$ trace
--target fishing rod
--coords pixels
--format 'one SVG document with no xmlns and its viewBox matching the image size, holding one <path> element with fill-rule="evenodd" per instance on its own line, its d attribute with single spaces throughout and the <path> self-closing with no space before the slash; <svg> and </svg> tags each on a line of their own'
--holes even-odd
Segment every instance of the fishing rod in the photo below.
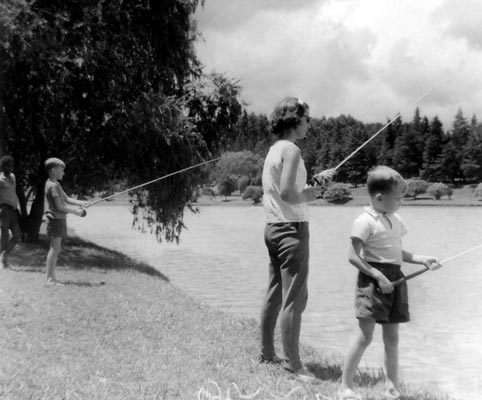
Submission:
<svg viewBox="0 0 482 400">
<path fill-rule="evenodd" d="M 388 127 L 392 124 L 398 119 L 410 108 L 421 100 L 436 88 L 446 77 L 444 77 L 435 84 L 421 95 L 411 102 L 406 106 L 391 120 L 387 123 L 374 134 L 351 153 L 344 159 L 335 167 L 333 168 L 335 172 L 344 164 L 363 148 L 380 134 Z M 315 182 L 319 185 L 321 185 L 321 183 L 315 174 L 311 180 Z"/>
<path fill-rule="evenodd" d="M 106 197 L 99 199 L 93 202 L 88 203 L 85 208 L 90 207 L 100 202 L 105 201 L 116 196 L 135 190 L 153 183 L 167 178 L 198 167 L 220 160 L 222 157 L 217 158 L 213 159 L 199 163 L 195 165 L 188 167 L 160 177 L 147 182 L 125 190 L 120 192 L 115 193 Z"/>
<path fill-rule="evenodd" d="M 429 268 L 425 266 L 424 269 L 417 271 L 397 280 L 392 282 L 392 286 L 397 286 L 410 279 L 411 279 L 428 271 L 431 268 Z M 477 249 L 482 247 L 482 243 L 476 246 L 445 259 L 438 263 L 443 264 L 447 262 L 460 257 L 464 255 Z"/>
</svg>

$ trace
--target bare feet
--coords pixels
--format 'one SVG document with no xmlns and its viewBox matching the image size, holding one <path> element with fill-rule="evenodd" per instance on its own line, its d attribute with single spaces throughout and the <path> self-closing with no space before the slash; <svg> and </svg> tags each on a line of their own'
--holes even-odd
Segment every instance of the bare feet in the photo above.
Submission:
<svg viewBox="0 0 482 400">
<path fill-rule="evenodd" d="M 54 278 L 48 278 L 46 283 L 48 284 L 46 285 L 52 286 L 56 285 L 60 286 L 64 285 L 63 283 Z"/>
</svg>

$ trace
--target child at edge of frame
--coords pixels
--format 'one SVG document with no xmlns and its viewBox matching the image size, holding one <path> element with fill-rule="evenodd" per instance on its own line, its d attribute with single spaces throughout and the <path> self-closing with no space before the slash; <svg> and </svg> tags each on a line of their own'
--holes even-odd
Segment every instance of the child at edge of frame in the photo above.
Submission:
<svg viewBox="0 0 482 400">
<path fill-rule="evenodd" d="M 0 218 L 1 238 L 0 269 L 6 269 L 11 268 L 9 257 L 10 254 L 21 239 L 21 232 L 19 220 L 19 201 L 16 192 L 16 179 L 13 173 L 14 167 L 14 157 L 7 155 L 0 158 Z M 13 235 L 10 237 L 10 230 Z"/>
<path fill-rule="evenodd" d="M 61 250 L 62 239 L 67 237 L 67 229 L 66 216 L 70 213 L 84 218 L 86 214 L 85 208 L 89 203 L 68 197 L 65 193 L 59 181 L 63 178 L 66 166 L 64 162 L 57 158 L 50 158 L 45 161 L 45 167 L 48 174 L 48 178 L 45 184 L 45 214 L 47 218 L 47 234 L 50 240 L 50 246 L 46 262 L 47 284 L 52 285 L 61 285 L 62 283 L 57 280 L 56 273 L 57 260 Z M 77 209 L 68 207 L 67 204 L 80 206 Z"/>
<path fill-rule="evenodd" d="M 354 377 L 364 352 L 371 342 L 376 322 L 382 325 L 385 356 L 385 372 L 386 378 L 383 398 L 392 400 L 399 399 L 401 395 L 399 387 L 398 376 L 399 352 L 398 354 L 399 324 L 410 321 L 407 286 L 406 281 L 396 287 L 391 283 L 403 277 L 401 267 L 402 263 L 422 264 L 432 270 L 441 268 L 436 257 L 419 255 L 403 250 L 401 240 L 408 230 L 403 220 L 396 212 L 400 206 L 407 184 L 398 172 L 386 166 L 377 166 L 368 173 L 367 186 L 371 205 L 365 208 L 363 213 L 354 220 L 351 233 L 351 245 L 349 251 L 349 262 L 359 270 L 356 290 L 355 309 L 359 327 L 356 339 L 349 349 L 344 363 L 341 384 L 337 392 L 339 400 L 361 400 L 362 396 L 354 391 Z"/>
</svg>

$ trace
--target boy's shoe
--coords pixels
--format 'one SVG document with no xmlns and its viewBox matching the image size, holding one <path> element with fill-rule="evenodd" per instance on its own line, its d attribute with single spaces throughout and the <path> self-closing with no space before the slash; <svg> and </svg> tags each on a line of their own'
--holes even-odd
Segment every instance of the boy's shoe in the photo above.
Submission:
<svg viewBox="0 0 482 400">
<path fill-rule="evenodd" d="M 276 355 L 275 355 L 271 358 L 266 357 L 262 355 L 259 356 L 259 361 L 260 363 L 277 364 L 282 362 L 283 360 L 283 359 Z"/>
<path fill-rule="evenodd" d="M 337 393 L 336 400 L 362 400 L 362 397 L 351 389 L 346 387 L 342 389 L 339 389 Z"/>
</svg>

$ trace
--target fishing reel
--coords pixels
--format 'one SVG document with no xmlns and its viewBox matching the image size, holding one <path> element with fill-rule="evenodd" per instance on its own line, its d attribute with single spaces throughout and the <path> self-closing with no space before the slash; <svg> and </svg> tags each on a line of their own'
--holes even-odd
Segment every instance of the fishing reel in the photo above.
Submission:
<svg viewBox="0 0 482 400">
<path fill-rule="evenodd" d="M 311 177 L 311 179 L 307 182 L 308 186 L 315 187 L 319 189 L 319 193 L 316 198 L 322 198 L 328 187 L 328 180 L 323 178 L 318 175 L 315 175 Z"/>
</svg>

